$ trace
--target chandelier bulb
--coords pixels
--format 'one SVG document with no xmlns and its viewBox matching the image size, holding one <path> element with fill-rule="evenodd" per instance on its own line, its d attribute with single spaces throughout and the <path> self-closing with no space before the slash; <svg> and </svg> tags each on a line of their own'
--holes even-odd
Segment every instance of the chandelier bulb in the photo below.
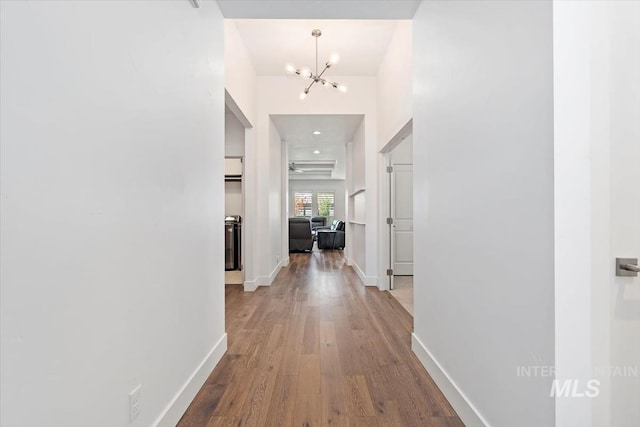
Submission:
<svg viewBox="0 0 640 427">
<path fill-rule="evenodd" d="M 344 93 L 347 92 L 347 87 L 343 85 L 339 85 L 338 88 L 338 90 Z"/>
<path fill-rule="evenodd" d="M 292 74 L 296 73 L 299 70 L 296 70 L 295 66 L 291 64 L 287 64 L 285 67 L 285 71 L 286 69 L 287 73 Z"/>
<path fill-rule="evenodd" d="M 304 78 L 309 78 L 311 75 L 311 71 L 307 68 L 303 68 L 302 70 L 301 68 L 300 75 Z"/>
<path fill-rule="evenodd" d="M 340 59 L 340 57 L 337 53 L 333 53 L 330 58 L 329 63 L 332 65 L 334 65 L 338 63 Z"/>
<path fill-rule="evenodd" d="M 300 97 L 299 95 L 300 100 L 304 100 L 306 98 L 307 94 L 307 93 L 303 91 L 300 95 Z"/>
</svg>

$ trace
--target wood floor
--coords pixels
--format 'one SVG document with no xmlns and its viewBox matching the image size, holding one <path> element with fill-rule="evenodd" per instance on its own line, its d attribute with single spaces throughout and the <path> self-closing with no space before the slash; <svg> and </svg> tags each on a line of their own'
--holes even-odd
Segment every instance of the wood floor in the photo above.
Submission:
<svg viewBox="0 0 640 427">
<path fill-rule="evenodd" d="M 413 319 L 389 293 L 370 287 L 364 287 L 351 268 L 346 266 L 341 251 L 317 251 L 310 254 L 291 254 L 291 266 L 282 270 L 271 287 L 261 287 L 252 293 L 243 293 L 241 286 L 231 285 L 226 286 L 226 324 L 228 335 L 228 350 L 180 421 L 178 426 L 413 426 L 456 427 L 464 425 L 409 348 Z"/>
</svg>

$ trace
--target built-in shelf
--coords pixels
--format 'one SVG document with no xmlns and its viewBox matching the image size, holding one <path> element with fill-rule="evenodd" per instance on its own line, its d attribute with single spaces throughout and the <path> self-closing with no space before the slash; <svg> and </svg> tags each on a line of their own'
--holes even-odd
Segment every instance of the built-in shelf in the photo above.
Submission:
<svg viewBox="0 0 640 427">
<path fill-rule="evenodd" d="M 352 197 L 356 195 L 365 191 L 365 188 L 361 188 L 354 191 L 354 192 L 349 195 L 349 197 Z"/>
<path fill-rule="evenodd" d="M 349 197 L 349 203 L 348 207 L 349 211 L 349 223 L 354 224 L 365 225 L 366 217 L 365 188 L 360 188 L 351 193 Z"/>
</svg>

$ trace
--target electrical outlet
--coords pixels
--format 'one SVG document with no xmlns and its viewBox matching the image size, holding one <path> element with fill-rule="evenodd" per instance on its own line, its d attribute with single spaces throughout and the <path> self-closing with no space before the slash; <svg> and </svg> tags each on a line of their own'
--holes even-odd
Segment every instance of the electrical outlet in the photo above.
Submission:
<svg viewBox="0 0 640 427">
<path fill-rule="evenodd" d="M 129 421 L 132 422 L 138 417 L 141 411 L 141 386 L 139 383 L 129 394 Z"/>
</svg>

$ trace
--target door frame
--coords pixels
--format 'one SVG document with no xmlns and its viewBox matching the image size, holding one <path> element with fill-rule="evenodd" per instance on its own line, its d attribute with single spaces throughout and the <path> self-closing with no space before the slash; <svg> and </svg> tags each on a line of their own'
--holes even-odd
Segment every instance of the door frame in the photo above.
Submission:
<svg viewBox="0 0 640 427">
<path fill-rule="evenodd" d="M 379 241 L 379 251 L 378 255 L 379 265 L 379 290 L 390 290 L 394 289 L 393 274 L 388 274 L 388 271 L 393 270 L 392 234 L 391 225 L 387 223 L 387 218 L 392 218 L 391 193 L 391 180 L 390 175 L 387 171 L 387 167 L 391 165 L 391 152 L 399 145 L 403 142 L 405 138 L 413 133 L 413 118 L 410 118 L 401 128 L 383 147 L 379 152 L 379 187 L 380 191 L 379 196 L 379 225 L 378 229 Z"/>
</svg>

